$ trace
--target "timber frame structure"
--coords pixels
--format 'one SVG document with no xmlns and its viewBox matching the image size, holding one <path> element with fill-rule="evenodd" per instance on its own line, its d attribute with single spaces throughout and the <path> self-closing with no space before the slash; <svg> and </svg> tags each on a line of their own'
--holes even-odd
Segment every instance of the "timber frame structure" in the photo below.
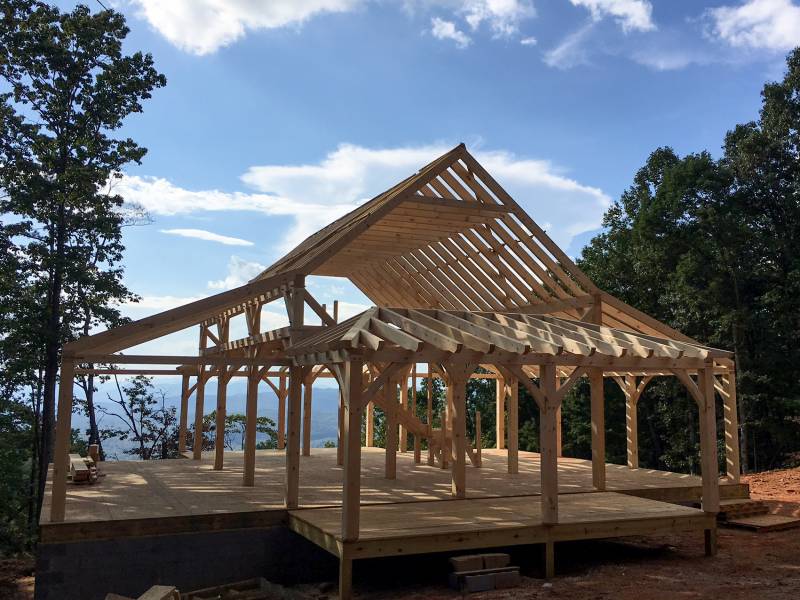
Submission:
<svg viewBox="0 0 800 600">
<path fill-rule="evenodd" d="M 480 444 L 474 451 L 466 430 L 466 383 L 469 377 L 497 378 L 497 448 L 507 448 L 509 474 L 518 473 L 518 385 L 523 385 L 540 409 L 541 523 L 559 524 L 558 463 L 561 445 L 561 403 L 568 390 L 583 376 L 591 383 L 592 481 L 595 490 L 606 490 L 603 378 L 613 378 L 625 392 L 629 468 L 638 468 L 636 402 L 653 377 L 677 376 L 697 403 L 700 423 L 703 512 L 713 517 L 720 507 L 715 394 L 723 398 L 727 481 L 739 482 L 739 453 L 734 358 L 731 352 L 706 347 L 597 288 L 475 159 L 462 144 L 310 237 L 246 285 L 65 345 L 60 380 L 69 383 L 77 373 L 169 373 L 181 375 L 180 450 L 186 452 L 188 401 L 195 396 L 195 431 L 201 430 L 206 382 L 217 376 L 217 433 L 225 428 L 226 385 L 233 376 L 248 378 L 243 486 L 254 485 L 257 397 L 261 381 L 271 386 L 280 400 L 278 447 L 285 452 L 285 508 L 300 507 L 299 481 L 300 455 L 310 453 L 311 384 L 319 376 L 334 376 L 341 390 L 338 462 L 343 468 L 340 545 L 360 538 L 361 432 L 366 414 L 367 446 L 372 446 L 374 406 L 383 409 L 387 420 L 385 477 L 395 478 L 397 448 L 404 452 L 412 435 L 415 460 L 419 464 L 423 439 L 427 442 L 427 463 L 451 469 L 453 498 L 466 498 L 466 462 L 480 467 Z M 306 278 L 315 275 L 346 277 L 375 303 L 375 307 L 341 322 L 306 289 Z M 50 522 L 64 521 L 73 386 L 60 385 Z M 440 429 L 433 428 L 429 402 L 427 419 L 418 418 L 405 393 L 408 377 L 420 363 L 428 363 L 427 377 L 442 377 L 448 398 Z M 198 356 L 146 356 L 119 352 L 191 326 L 200 326 Z M 272 302 L 284 302 L 290 326 L 262 332 L 261 307 Z M 351 560 L 341 553 L 341 596 L 349 596 Z M 248 337 L 230 340 L 230 322 L 237 317 L 246 320 Z M 224 469 L 223 436 L 217 435 L 213 468 Z M 176 370 L 125 369 L 116 365 L 176 365 Z M 194 459 L 201 459 L 200 444 L 192 450 Z M 305 321 L 312 314 L 317 325 Z"/>
</svg>

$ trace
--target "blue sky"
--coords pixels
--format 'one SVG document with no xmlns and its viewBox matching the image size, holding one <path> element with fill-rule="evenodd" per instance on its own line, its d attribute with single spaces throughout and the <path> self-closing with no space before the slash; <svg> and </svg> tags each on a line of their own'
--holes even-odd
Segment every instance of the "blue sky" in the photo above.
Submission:
<svg viewBox="0 0 800 600">
<path fill-rule="evenodd" d="M 652 149 L 667 144 L 682 154 L 706 149 L 717 155 L 727 129 L 757 116 L 763 82 L 781 77 L 786 51 L 800 43 L 800 4 L 795 0 L 280 0 L 104 0 L 126 14 L 131 30 L 127 49 L 150 51 L 169 82 L 126 124 L 125 132 L 150 150 L 142 165 L 129 168 L 118 189 L 150 210 L 154 223 L 126 230 L 126 282 L 144 301 L 125 310 L 135 319 L 242 283 L 309 233 L 406 176 L 443 151 L 462 141 L 573 257 L 598 229 L 604 208 L 625 189 Z M 343 300 L 347 311 L 355 311 L 368 301 L 345 285 L 323 279 L 314 283 L 320 301 Z M 147 350 L 182 353 L 196 350 L 196 331 Z M 282 317 L 276 312 L 266 322 L 278 324 Z"/>
</svg>

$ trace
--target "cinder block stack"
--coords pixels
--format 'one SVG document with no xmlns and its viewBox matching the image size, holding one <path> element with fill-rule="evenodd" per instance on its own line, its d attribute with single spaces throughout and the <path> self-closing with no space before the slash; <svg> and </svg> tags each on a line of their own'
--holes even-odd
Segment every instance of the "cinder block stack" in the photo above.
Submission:
<svg viewBox="0 0 800 600">
<path fill-rule="evenodd" d="M 515 587 L 520 583 L 519 567 L 510 565 L 510 555 L 503 553 L 490 553 L 450 557 L 450 563 L 452 570 L 449 576 L 450 587 L 463 593 L 470 593 Z"/>
</svg>

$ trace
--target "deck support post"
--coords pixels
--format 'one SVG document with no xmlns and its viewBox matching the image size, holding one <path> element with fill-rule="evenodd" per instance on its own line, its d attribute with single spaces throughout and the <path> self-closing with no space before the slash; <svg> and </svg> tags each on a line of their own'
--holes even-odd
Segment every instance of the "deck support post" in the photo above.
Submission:
<svg viewBox="0 0 800 600">
<path fill-rule="evenodd" d="M 505 380 L 498 374 L 496 381 L 496 448 L 499 450 L 505 448 L 505 409 L 506 387 Z"/>
<path fill-rule="evenodd" d="M 452 411 L 452 442 L 453 446 L 452 477 L 452 495 L 456 498 L 466 498 L 466 385 L 470 375 L 474 369 L 474 365 L 448 365 L 448 372 L 451 391 Z"/>
<path fill-rule="evenodd" d="M 519 383 L 516 379 L 507 379 L 505 383 L 507 388 L 507 406 L 508 414 L 507 437 L 507 453 L 508 473 L 513 475 L 519 473 L 519 461 L 518 457 L 519 447 L 518 435 L 519 419 L 518 413 Z"/>
<path fill-rule="evenodd" d="M 558 465 L 557 440 L 557 409 L 560 404 L 557 399 L 556 384 L 556 371 L 553 365 L 540 365 L 540 388 L 544 397 L 544 402 L 540 409 L 540 432 L 541 506 L 542 522 L 546 524 L 558 523 Z"/>
<path fill-rule="evenodd" d="M 58 406 L 55 443 L 53 457 L 52 495 L 51 502 L 50 518 L 51 522 L 60 522 L 65 520 L 67 476 L 70 470 L 69 459 L 69 449 L 71 433 L 71 419 L 73 399 L 74 361 L 62 357 L 58 396 Z"/>
<path fill-rule="evenodd" d="M 602 368 L 592 368 L 589 372 L 590 383 L 591 421 L 592 478 L 595 489 L 602 491 L 606 489 L 606 468 L 604 402 L 604 384 Z"/>
<path fill-rule="evenodd" d="M 723 398 L 724 412 L 726 472 L 728 480 L 733 483 L 740 483 L 740 456 L 739 429 L 737 403 L 735 370 L 730 369 L 729 373 L 721 376 L 720 380 L 722 389 L 720 394 Z"/>
<path fill-rule="evenodd" d="M 545 573 L 545 579 L 552 579 L 555 575 L 555 566 L 554 545 L 554 541 L 546 541 L 544 545 Z"/>
<path fill-rule="evenodd" d="M 278 412 L 277 435 L 277 447 L 280 451 L 285 449 L 286 421 L 286 403 L 287 399 L 286 378 L 283 374 L 279 377 L 278 400 Z"/>
<path fill-rule="evenodd" d="M 385 402 L 386 406 L 385 415 L 385 479 L 396 479 L 396 456 L 398 445 L 398 426 L 397 422 L 398 400 L 398 382 L 396 378 L 389 378 L 384 386 Z"/>
<path fill-rule="evenodd" d="M 313 382 L 314 378 L 312 372 L 310 371 L 304 382 L 303 407 L 302 416 L 302 456 L 310 456 L 311 434 L 311 417 L 313 393 Z"/>
<path fill-rule="evenodd" d="M 359 359 L 352 359 L 344 365 L 343 389 L 341 390 L 344 402 L 344 430 L 342 435 L 344 447 L 344 463 L 342 513 L 342 540 L 346 542 L 357 540 L 359 536 L 361 459 L 361 423 L 363 412 L 362 402 L 363 376 L 362 372 L 363 362 Z"/>
<path fill-rule="evenodd" d="M 704 530 L 704 548 L 706 556 L 715 556 L 717 553 L 717 531 L 716 526 Z"/>
<path fill-rule="evenodd" d="M 246 414 L 243 469 L 243 485 L 249 487 L 254 486 L 256 450 L 257 416 L 258 390 L 260 379 L 260 368 L 254 365 L 249 367 L 247 383 L 246 402 Z"/>
<path fill-rule="evenodd" d="M 713 363 L 706 363 L 710 366 L 700 370 L 699 380 L 700 394 L 703 400 L 700 407 L 701 467 L 703 492 L 702 493 L 702 508 L 705 512 L 715 514 L 719 512 L 720 505 L 719 484 L 719 471 L 717 453 L 717 441 Z"/>
<path fill-rule="evenodd" d="M 180 406 L 179 429 L 178 450 L 180 454 L 186 451 L 186 441 L 188 418 L 188 403 L 190 395 L 189 384 L 190 375 L 184 373 L 182 377 L 181 402 Z"/>
<path fill-rule="evenodd" d="M 350 600 L 352 597 L 352 574 L 353 560 L 344 556 L 339 558 L 339 600 Z"/>
<path fill-rule="evenodd" d="M 228 373 L 231 367 L 225 366 L 221 366 L 218 370 L 215 431 L 215 453 L 214 470 L 222 470 L 224 461 L 225 425 L 226 414 Z"/>
<path fill-rule="evenodd" d="M 203 435 L 203 422 L 205 386 L 208 376 L 204 366 L 200 365 L 199 369 L 195 394 L 195 407 L 194 430 L 192 448 L 192 456 L 193 460 L 200 460 L 202 456 L 204 436 Z"/>
<path fill-rule="evenodd" d="M 286 467 L 285 500 L 286 508 L 293 509 L 299 507 L 299 469 L 301 412 L 303 372 L 303 367 L 290 367 L 288 397 Z"/>
</svg>

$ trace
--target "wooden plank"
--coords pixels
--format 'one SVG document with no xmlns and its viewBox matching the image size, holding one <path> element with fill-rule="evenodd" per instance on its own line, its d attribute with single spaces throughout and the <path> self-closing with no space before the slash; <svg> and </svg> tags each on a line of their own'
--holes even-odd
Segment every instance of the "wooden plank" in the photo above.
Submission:
<svg viewBox="0 0 800 600">
<path fill-rule="evenodd" d="M 363 385 L 362 370 L 363 364 L 360 360 L 356 359 L 345 364 L 344 388 L 344 430 L 343 434 L 344 454 L 344 463 L 342 509 L 342 531 L 341 536 L 343 541 L 350 541 L 358 539 L 359 535 L 360 490 L 361 474 L 361 423 L 363 412 L 363 403 L 361 397 Z"/>
<path fill-rule="evenodd" d="M 593 484 L 596 489 L 601 491 L 606 489 L 606 453 L 605 449 L 604 382 L 602 369 L 594 368 L 589 371 L 590 385 L 591 420 L 592 475 Z"/>
<path fill-rule="evenodd" d="M 289 378 L 287 428 L 287 442 L 285 474 L 286 478 L 285 489 L 285 506 L 290 509 L 299 507 L 299 471 L 301 410 L 302 394 L 302 384 L 304 377 L 304 369 L 300 367 L 291 367 L 289 371 Z"/>
</svg>

